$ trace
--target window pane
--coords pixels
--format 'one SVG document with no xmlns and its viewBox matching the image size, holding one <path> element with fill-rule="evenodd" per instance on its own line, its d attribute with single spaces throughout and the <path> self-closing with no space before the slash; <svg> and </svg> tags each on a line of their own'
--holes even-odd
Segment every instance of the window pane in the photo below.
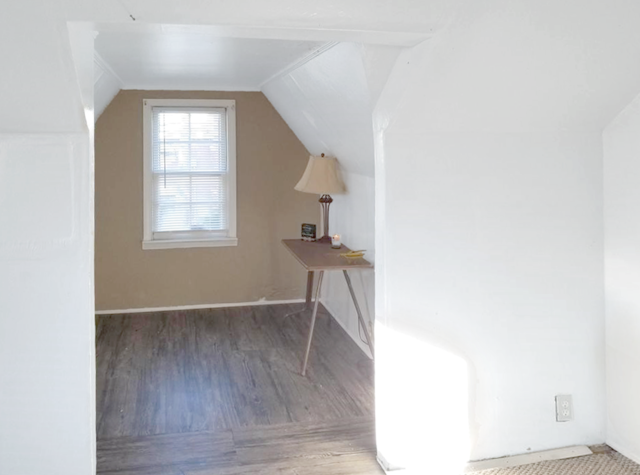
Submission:
<svg viewBox="0 0 640 475">
<path fill-rule="evenodd" d="M 155 174 L 153 178 L 154 186 L 154 232 L 169 231 L 210 230 L 221 230 L 226 229 L 226 217 L 227 179 L 226 175 L 195 175 L 185 174 L 173 175 Z"/>
<path fill-rule="evenodd" d="M 153 184 L 153 232 L 190 231 L 206 230 L 208 231 L 227 230 L 227 171 L 226 110 L 221 108 L 189 108 L 153 107 L 153 141 L 152 162 Z"/>
<path fill-rule="evenodd" d="M 214 114 L 210 113 L 196 112 L 191 112 L 191 119 L 192 139 L 203 140 L 219 140 L 223 133 L 223 127 L 222 120 L 224 116 L 218 113 Z"/>
<path fill-rule="evenodd" d="M 212 112 L 182 111 L 173 111 L 166 108 L 154 108 L 154 116 L 153 157 L 152 164 L 154 173 L 161 170 L 176 171 L 200 171 L 223 172 L 227 170 L 226 143 L 226 128 L 224 110 L 212 109 Z"/>
<path fill-rule="evenodd" d="M 226 203 L 179 203 L 177 204 L 160 204 L 155 206 L 155 214 L 156 228 L 153 232 L 188 231 L 208 230 L 211 231 L 221 231 L 227 229 L 226 216 Z"/>
<path fill-rule="evenodd" d="M 222 203 L 193 203 L 191 211 L 191 230 L 223 230 L 227 228 L 225 216 L 226 214 L 226 205 Z"/>
</svg>

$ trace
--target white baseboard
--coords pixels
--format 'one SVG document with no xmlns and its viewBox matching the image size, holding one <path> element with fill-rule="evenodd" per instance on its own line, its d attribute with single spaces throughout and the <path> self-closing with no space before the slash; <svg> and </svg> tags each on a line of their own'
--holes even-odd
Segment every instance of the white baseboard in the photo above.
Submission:
<svg viewBox="0 0 640 475">
<path fill-rule="evenodd" d="M 465 473 L 492 469 L 513 467 L 546 461 L 557 460 L 591 455 L 594 453 L 586 446 L 575 446 L 524 454 L 494 459 L 490 459 L 474 462 L 468 462 Z"/>
<path fill-rule="evenodd" d="M 207 304 L 191 305 L 164 307 L 141 308 L 108 310 L 103 310 L 95 311 L 95 315 L 125 314 L 170 311 L 176 311 L 202 309 L 207 309 L 233 307 L 259 306 L 266 305 L 290 304 L 299 303 L 304 303 L 305 299 L 293 299 L 291 300 L 262 300 L 251 302 L 223 303 L 215 304 Z"/>
</svg>

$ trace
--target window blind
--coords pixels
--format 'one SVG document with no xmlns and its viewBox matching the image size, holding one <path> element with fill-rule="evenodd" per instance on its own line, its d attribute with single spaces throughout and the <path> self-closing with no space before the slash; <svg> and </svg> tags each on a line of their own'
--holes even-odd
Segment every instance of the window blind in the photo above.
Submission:
<svg viewBox="0 0 640 475">
<path fill-rule="evenodd" d="M 153 107 L 152 161 L 152 230 L 157 238 L 163 233 L 203 232 L 224 234 L 228 227 L 228 203 L 227 182 L 228 176 L 226 112 L 223 108 Z"/>
</svg>

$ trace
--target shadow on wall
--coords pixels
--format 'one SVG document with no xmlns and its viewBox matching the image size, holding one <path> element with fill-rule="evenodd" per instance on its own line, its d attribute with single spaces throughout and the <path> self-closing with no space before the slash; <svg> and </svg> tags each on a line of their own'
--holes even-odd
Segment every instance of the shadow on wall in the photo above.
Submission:
<svg viewBox="0 0 640 475">
<path fill-rule="evenodd" d="M 404 469 L 403 473 L 450 475 L 462 473 L 470 455 L 469 394 L 469 378 L 472 372 L 466 359 L 448 350 L 418 338 L 415 329 L 392 328 L 378 321 L 376 327 L 376 424 L 378 456 L 387 470 Z"/>
</svg>

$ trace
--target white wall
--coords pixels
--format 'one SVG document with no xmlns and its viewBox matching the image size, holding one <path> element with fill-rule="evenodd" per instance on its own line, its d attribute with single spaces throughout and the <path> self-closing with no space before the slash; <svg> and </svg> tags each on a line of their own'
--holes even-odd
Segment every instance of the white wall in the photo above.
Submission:
<svg viewBox="0 0 640 475">
<path fill-rule="evenodd" d="M 607 441 L 639 461 L 639 386 L 632 372 L 637 366 L 638 329 L 633 286 L 638 279 L 634 266 L 636 233 L 633 210 L 636 203 L 637 103 L 609 128 L 604 136 L 606 207 L 603 211 L 602 159 L 602 130 L 638 92 L 640 78 L 639 64 L 631 58 L 639 53 L 638 4 L 630 1 L 594 2 L 587 10 L 578 2 L 492 2 L 480 4 L 464 1 L 454 21 L 434 38 L 401 56 L 374 114 L 376 146 L 376 311 L 378 340 L 389 328 L 424 348 L 413 351 L 377 349 L 377 391 L 380 452 L 393 466 L 414 461 L 402 446 L 419 451 L 413 439 L 427 440 L 429 435 L 410 428 L 418 426 L 447 429 L 456 413 L 441 416 L 444 407 L 451 411 L 459 406 L 437 397 L 463 385 L 461 373 L 438 374 L 427 357 L 417 358 L 416 353 L 433 356 L 435 349 L 467 362 L 471 460 L 569 445 L 601 442 L 605 439 L 604 294 L 604 232 L 606 215 L 607 379 L 608 414 Z M 562 424 L 554 422 L 553 395 L 566 392 L 574 395 L 575 421 Z M 416 368 L 423 382 L 394 378 L 388 367 L 401 374 L 406 368 Z M 428 455 L 446 453 L 448 439 L 436 441 Z M 387 402 L 402 401 L 395 408 Z"/>
<path fill-rule="evenodd" d="M 467 18 L 439 36 L 401 55 L 375 112 L 376 160 L 376 329 L 379 336 L 391 329 L 422 344 L 424 356 L 379 348 L 377 360 L 378 422 L 384 433 L 396 433 L 395 440 L 379 437 L 379 452 L 392 465 L 406 465 L 401 444 L 417 449 L 413 440 L 429 434 L 417 434 L 411 427 L 429 427 L 436 432 L 448 426 L 441 412 L 466 410 L 437 398 L 468 383 L 469 430 L 459 440 L 470 438 L 469 459 L 481 459 L 571 445 L 601 443 L 605 439 L 603 251 L 602 128 L 621 97 L 600 86 L 616 78 L 607 76 L 602 63 L 592 63 L 579 53 L 591 39 L 583 34 L 586 18 L 573 18 L 570 28 L 542 12 L 543 7 L 519 3 Z M 434 348 L 466 361 L 467 373 L 437 374 L 429 364 Z M 568 423 L 555 423 L 554 395 L 573 394 L 576 420 Z M 385 380 L 388 368 L 413 368 L 417 380 Z M 383 401 L 394 400 L 406 407 L 408 393 L 417 401 L 416 415 L 389 408 Z M 451 438 L 425 448 L 425 459 L 446 451 Z M 594 85 L 588 94 L 578 90 L 571 96 L 560 91 L 583 81 Z M 562 36 L 551 34 L 563 28 Z"/>
<path fill-rule="evenodd" d="M 20 2 L 5 6 L 0 20 L 0 41 L 9 46 L 0 51 L 4 74 L 0 75 L 0 234 L 0 420 L 0 473 L 27 475 L 84 475 L 95 473 L 95 411 L 93 285 L 93 157 L 90 127 L 93 123 L 92 104 L 92 37 L 86 28 L 68 29 L 63 17 L 51 2 Z"/>
<path fill-rule="evenodd" d="M 605 254 L 606 338 L 607 380 L 607 443 L 627 456 L 640 463 L 640 355 L 640 237 L 640 129 L 640 98 L 636 98 L 604 131 Z"/>
<path fill-rule="evenodd" d="M 3 289 L 0 307 L 0 473 L 28 475 L 55 474 L 89 475 L 94 467 L 95 413 L 93 292 L 92 229 L 92 195 L 90 187 L 91 165 L 88 138 L 84 135 L 14 135 L 0 134 L 0 285 Z"/>
<path fill-rule="evenodd" d="M 437 344 L 466 359 L 475 376 L 469 397 L 471 460 L 579 444 L 592 444 L 604 441 L 604 378 L 601 237 L 601 143 L 597 134 L 568 133 L 516 135 L 490 134 L 390 134 L 386 135 L 386 164 L 385 287 L 385 308 L 377 314 L 390 329 L 406 323 L 416 327 Z M 554 395 L 573 394 L 576 420 L 562 425 L 555 422 Z M 425 391 L 446 391 L 450 381 L 432 381 Z M 398 362 L 420 371 L 421 361 Z M 419 377 L 429 379 L 429 374 L 422 372 Z M 409 152 L 407 146 L 424 152 Z"/>
<path fill-rule="evenodd" d="M 398 48 L 375 46 L 365 46 L 353 43 L 340 43 L 328 51 L 282 76 L 273 79 L 262 88 L 264 93 L 298 137 L 312 154 L 324 153 L 338 158 L 348 193 L 335 196 L 330 213 L 330 232 L 341 234 L 346 245 L 353 249 L 366 249 L 366 259 L 375 262 L 374 235 L 374 152 L 372 118 L 373 106 L 385 83 L 388 74 L 399 52 Z M 364 333 L 358 334 L 357 314 L 349 295 L 345 280 L 341 272 L 327 273 L 323 286 L 323 303 L 364 351 L 369 352 L 362 340 Z M 374 271 L 351 272 L 353 285 L 365 318 L 369 322 L 373 322 L 374 296 Z M 299 157 L 305 161 L 309 157 Z"/>
</svg>

